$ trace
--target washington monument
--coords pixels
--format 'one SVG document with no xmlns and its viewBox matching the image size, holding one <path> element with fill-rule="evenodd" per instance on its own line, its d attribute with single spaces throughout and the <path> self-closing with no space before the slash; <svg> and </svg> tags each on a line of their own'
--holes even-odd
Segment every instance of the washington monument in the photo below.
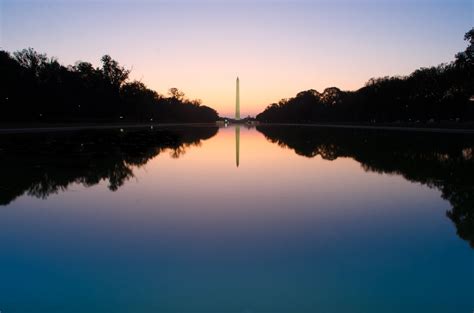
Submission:
<svg viewBox="0 0 474 313">
<path fill-rule="evenodd" d="M 236 102 L 235 115 L 235 119 L 238 120 L 240 119 L 240 96 L 239 83 L 239 79 L 237 76 L 236 83 Z"/>
</svg>

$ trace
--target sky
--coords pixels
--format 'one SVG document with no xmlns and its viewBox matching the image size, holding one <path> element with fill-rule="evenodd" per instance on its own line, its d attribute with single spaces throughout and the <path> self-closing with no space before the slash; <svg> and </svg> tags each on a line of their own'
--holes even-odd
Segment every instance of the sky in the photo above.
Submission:
<svg viewBox="0 0 474 313">
<path fill-rule="evenodd" d="M 391 75 L 406 75 L 419 68 L 452 61 L 456 53 L 465 49 L 464 34 L 474 26 L 474 0 L 332 0 L 295 1 L 285 0 L 209 0 L 205 1 L 177 0 L 172 1 L 130 0 L 0 0 L 0 48 L 11 52 L 29 47 L 57 58 L 64 65 L 73 64 L 78 60 L 90 62 L 98 67 L 101 55 L 108 54 L 132 71 L 131 79 L 139 80 L 161 94 L 166 94 L 169 88 L 176 87 L 185 92 L 188 98 L 201 100 L 218 111 L 221 116 L 233 116 L 235 104 L 235 78 L 240 77 L 241 116 L 256 115 L 268 105 L 307 89 L 315 89 L 322 92 L 325 88 L 335 86 L 345 90 L 358 90 L 369 78 Z"/>
</svg>

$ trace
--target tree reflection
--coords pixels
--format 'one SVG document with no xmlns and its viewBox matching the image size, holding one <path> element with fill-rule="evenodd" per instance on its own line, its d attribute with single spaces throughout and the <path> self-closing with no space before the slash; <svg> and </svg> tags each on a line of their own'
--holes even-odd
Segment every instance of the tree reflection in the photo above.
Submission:
<svg viewBox="0 0 474 313">
<path fill-rule="evenodd" d="M 403 132 L 391 131 L 324 128 L 299 126 L 257 126 L 257 130 L 261 132 L 270 141 L 282 147 L 294 150 L 296 154 L 311 158 L 317 156 L 327 160 L 334 160 L 340 157 L 349 157 L 359 162 L 364 170 L 380 173 L 400 175 L 409 181 L 421 183 L 440 190 L 443 198 L 450 202 L 451 207 L 446 213 L 456 226 L 458 235 L 469 243 L 474 249 L 474 136 L 469 134 L 454 134 Z"/>
<path fill-rule="evenodd" d="M 52 194 L 66 190 L 70 184 L 77 183 L 86 186 L 96 185 L 103 180 L 107 180 L 110 191 L 115 191 L 134 175 L 132 170 L 143 165 L 163 151 L 170 150 L 172 157 L 178 158 L 184 154 L 189 147 L 199 145 L 201 141 L 212 137 L 217 133 L 218 127 L 193 127 L 192 131 L 187 127 L 176 127 L 168 129 L 144 130 L 118 130 L 100 131 L 100 135 L 93 131 L 86 131 L 74 133 L 26 134 L 6 135 L 0 136 L 0 205 L 6 205 L 18 197 L 26 193 L 39 198 L 45 198 Z"/>
</svg>

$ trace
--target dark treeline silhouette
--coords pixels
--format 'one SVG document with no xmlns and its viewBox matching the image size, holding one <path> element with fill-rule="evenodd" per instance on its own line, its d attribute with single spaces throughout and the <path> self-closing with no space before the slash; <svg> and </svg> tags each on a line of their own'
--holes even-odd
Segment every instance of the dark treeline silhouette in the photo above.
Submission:
<svg viewBox="0 0 474 313">
<path fill-rule="evenodd" d="M 189 100 L 184 97 L 184 93 L 175 88 L 170 89 L 167 98 L 148 88 L 141 82 L 128 80 L 130 71 L 121 66 L 107 54 L 101 58 L 102 66 L 95 68 L 91 63 L 83 62 L 78 62 L 73 66 L 63 66 L 56 60 L 29 48 L 11 54 L 5 51 L 0 51 L 0 122 L 145 122 L 215 122 L 218 118 L 217 112 L 211 108 L 201 105 L 201 100 Z"/>
<path fill-rule="evenodd" d="M 327 160 L 334 160 L 340 157 L 349 157 L 360 163 L 364 170 L 380 173 L 399 175 L 410 181 L 420 183 L 440 190 L 443 198 L 449 201 L 451 207 L 446 213 L 456 226 L 458 235 L 469 242 L 474 249 L 474 139 L 473 135 L 410 133 L 390 131 L 323 128 L 308 126 L 281 126 L 261 125 L 256 128 L 270 141 L 286 148 L 294 150 L 297 154 L 311 158 L 317 156 Z"/>
<path fill-rule="evenodd" d="M 293 98 L 282 100 L 278 103 L 271 104 L 261 113 L 256 116 L 260 122 L 293 123 L 329 122 L 386 123 L 411 123 L 437 123 L 441 121 L 474 121 L 474 87 L 474 28 L 464 35 L 469 44 L 466 50 L 457 54 L 454 62 L 433 67 L 420 69 L 405 77 L 387 77 L 372 79 L 362 88 L 354 92 L 344 91 L 334 87 L 328 88 L 322 93 L 312 90 L 302 91 Z"/>
<path fill-rule="evenodd" d="M 110 191 L 115 191 L 129 179 L 133 177 L 133 168 L 143 165 L 163 151 L 168 150 L 173 158 L 178 158 L 185 153 L 187 148 L 194 145 L 200 145 L 201 140 L 208 139 L 217 134 L 218 128 L 207 126 L 189 128 L 184 126 L 167 129 L 121 131 L 117 130 L 100 131 L 100 136 L 94 131 L 71 132 L 48 134 L 43 133 L 31 134 L 15 134 L 0 136 L 0 205 L 7 205 L 16 198 L 26 193 L 33 196 L 44 198 L 51 194 L 67 189 L 70 184 L 78 183 L 88 187 L 97 184 L 102 180 L 107 180 Z"/>
</svg>

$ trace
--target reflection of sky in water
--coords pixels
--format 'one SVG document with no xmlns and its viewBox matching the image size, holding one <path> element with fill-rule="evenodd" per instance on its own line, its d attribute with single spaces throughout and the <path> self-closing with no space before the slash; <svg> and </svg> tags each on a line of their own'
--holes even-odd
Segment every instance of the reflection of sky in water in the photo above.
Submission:
<svg viewBox="0 0 474 313">
<path fill-rule="evenodd" d="M 201 147 L 191 147 L 177 160 L 166 151 L 135 171 L 135 177 L 115 192 L 109 192 L 105 182 L 89 188 L 74 184 L 67 190 L 44 200 L 23 196 L 0 210 L 0 310 L 7 312 L 97 312 L 102 311 L 129 312 L 339 312 L 469 312 L 473 307 L 474 256 L 466 242 L 457 237 L 452 222 L 444 215 L 450 204 L 440 198 L 440 192 L 422 185 L 408 182 L 401 177 L 365 172 L 357 162 L 349 158 L 340 158 L 334 161 L 302 157 L 267 141 L 260 133 L 242 127 L 240 131 L 240 167 L 235 166 L 235 132 L 233 128 L 221 129 L 216 137 L 202 142 Z"/>
</svg>

